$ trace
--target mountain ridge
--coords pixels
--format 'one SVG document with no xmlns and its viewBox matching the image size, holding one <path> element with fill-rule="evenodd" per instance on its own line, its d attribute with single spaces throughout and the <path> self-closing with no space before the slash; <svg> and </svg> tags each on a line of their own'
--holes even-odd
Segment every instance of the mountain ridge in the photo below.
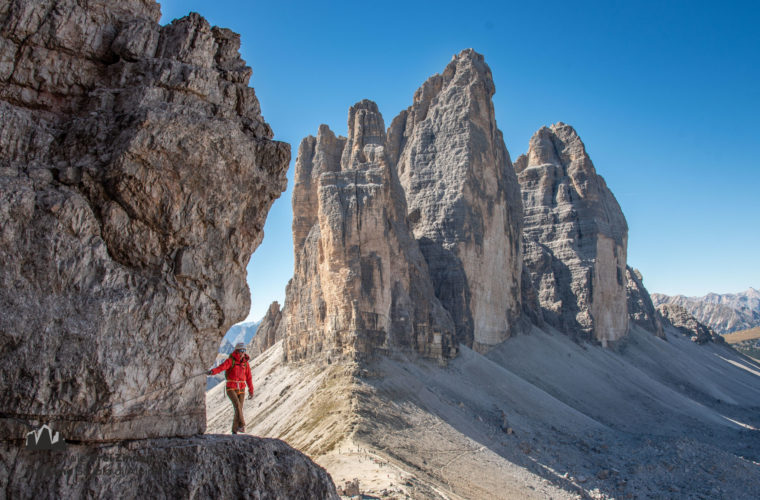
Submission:
<svg viewBox="0 0 760 500">
<path fill-rule="evenodd" d="M 721 294 L 709 293 L 700 297 L 696 297 L 681 295 L 670 296 L 658 293 L 651 294 L 653 302 L 657 305 L 668 303 L 679 305 L 688 311 L 700 321 L 710 327 L 718 333 L 723 334 L 754 327 L 760 326 L 760 291 L 751 287 L 742 292 Z"/>
</svg>

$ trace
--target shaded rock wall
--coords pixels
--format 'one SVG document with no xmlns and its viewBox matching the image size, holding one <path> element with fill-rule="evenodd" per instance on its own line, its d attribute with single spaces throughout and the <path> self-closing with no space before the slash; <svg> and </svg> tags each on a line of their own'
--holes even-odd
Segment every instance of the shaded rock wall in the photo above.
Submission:
<svg viewBox="0 0 760 500">
<path fill-rule="evenodd" d="M 4 446 L 0 446 L 0 464 L 15 473 L 11 476 L 0 474 L 0 489 L 10 498 L 86 498 L 94 496 L 101 498 L 212 498 L 227 499 L 250 498 L 305 499 L 338 499 L 335 488 L 327 472 L 313 463 L 309 458 L 279 440 L 257 438 L 250 436 L 217 436 L 206 435 L 187 438 L 148 439 L 96 446 L 68 445 L 64 452 L 34 451 Z"/>
<path fill-rule="evenodd" d="M 442 74 L 431 77 L 415 92 L 413 104 L 394 119 L 388 131 L 388 148 L 391 161 L 395 164 L 406 197 L 409 224 L 426 259 L 438 298 L 455 320 L 457 341 L 483 351 L 509 337 L 516 329 L 522 312 L 521 301 L 522 254 L 521 237 L 522 216 L 519 186 L 501 133 L 496 124 L 492 99 L 495 89 L 490 70 L 481 55 L 469 49 L 455 56 Z"/>
<path fill-rule="evenodd" d="M 282 311 L 278 302 L 274 300 L 268 309 L 264 317 L 259 324 L 256 334 L 248 346 L 250 356 L 253 358 L 267 349 L 283 338 L 285 333 L 283 328 L 281 328 L 282 320 Z"/>
<path fill-rule="evenodd" d="M 674 328 L 683 334 L 691 338 L 696 343 L 703 344 L 711 341 L 724 342 L 723 337 L 715 332 L 709 327 L 700 322 L 688 311 L 682 306 L 675 304 L 666 303 L 658 305 L 656 309 L 665 325 Z"/>
<path fill-rule="evenodd" d="M 524 216 L 525 264 L 540 301 L 544 319 L 558 329 L 584 337 L 594 338 L 603 343 L 620 339 L 628 331 L 628 318 L 625 274 L 627 245 L 627 225 L 620 207 L 604 181 L 596 172 L 582 142 L 573 128 L 561 122 L 550 127 L 542 127 L 531 139 L 528 153 L 518 158 L 514 165 L 521 186 Z"/>
<path fill-rule="evenodd" d="M 643 283 L 643 278 L 640 272 L 636 269 L 626 266 L 626 285 L 629 321 L 637 325 L 661 338 L 665 338 L 665 336 L 660 316 L 655 309 L 651 298 Z"/>
<path fill-rule="evenodd" d="M 365 358 L 381 350 L 402 349 L 412 350 L 426 356 L 442 359 L 451 355 L 454 328 L 450 318 L 435 296 L 426 263 L 406 224 L 406 209 L 402 192 L 387 155 L 384 123 L 375 103 L 364 100 L 349 109 L 348 138 L 337 137 L 324 125 L 320 127 L 317 137 L 308 137 L 302 141 L 296 163 L 295 184 L 293 196 L 295 264 L 294 276 L 287 288 L 285 311 L 281 327 L 286 331 L 285 354 L 290 361 L 318 355 Z"/>
<path fill-rule="evenodd" d="M 272 131 L 263 120 L 254 90 L 247 85 L 252 72 L 238 56 L 239 36 L 226 29 L 212 27 L 196 13 L 159 27 L 159 6 L 152 1 L 121 2 L 58 0 L 32 2 L 17 0 L 0 4 L 0 208 L 0 388 L 0 438 L 15 439 L 27 430 L 23 423 L 51 423 L 67 440 L 96 441 L 193 434 L 204 431 L 204 377 L 192 377 L 212 364 L 220 338 L 228 327 L 245 316 L 250 306 L 244 267 L 263 236 L 262 229 L 270 205 L 285 187 L 290 146 L 272 140 Z"/>
</svg>

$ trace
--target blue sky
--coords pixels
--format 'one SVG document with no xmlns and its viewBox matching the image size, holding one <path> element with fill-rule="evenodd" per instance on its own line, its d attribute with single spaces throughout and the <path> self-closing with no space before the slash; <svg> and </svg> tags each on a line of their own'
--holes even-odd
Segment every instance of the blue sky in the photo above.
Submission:
<svg viewBox="0 0 760 500">
<path fill-rule="evenodd" d="M 617 198 L 629 223 L 628 263 L 642 271 L 649 292 L 694 295 L 731 292 L 760 287 L 760 229 L 758 205 L 760 190 L 760 28 L 760 3 L 727 1 L 646 1 L 438 2 L 393 1 L 375 2 L 216 1 L 176 0 L 162 2 L 163 24 L 196 10 L 211 22 L 242 34 L 242 56 L 253 69 L 251 83 L 260 99 L 264 116 L 279 139 L 291 143 L 293 152 L 287 192 L 274 204 L 267 221 L 264 240 L 247 267 L 253 302 L 250 319 L 259 320 L 272 300 L 283 301 L 286 282 L 292 276 L 291 197 L 293 165 L 300 140 L 324 123 L 345 135 L 348 106 L 366 97 L 377 102 L 388 126 L 394 115 L 411 104 L 413 93 L 428 77 L 443 70 L 452 55 L 469 46 L 483 54 L 494 76 L 496 117 L 513 160 L 527 149 L 529 138 L 539 127 L 560 121 L 573 125 L 581 136 L 596 167 Z"/>
</svg>

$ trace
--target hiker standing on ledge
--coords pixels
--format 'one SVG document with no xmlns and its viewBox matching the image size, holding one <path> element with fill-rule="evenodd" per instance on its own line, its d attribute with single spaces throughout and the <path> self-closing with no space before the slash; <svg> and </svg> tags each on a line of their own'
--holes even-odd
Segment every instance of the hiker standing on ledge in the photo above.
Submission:
<svg viewBox="0 0 760 500">
<path fill-rule="evenodd" d="M 254 391 L 252 381 L 252 376 L 249 361 L 249 357 L 245 352 L 246 349 L 244 343 L 237 343 L 235 347 L 235 351 L 221 364 L 207 373 L 212 376 L 225 370 L 226 384 L 226 392 L 233 405 L 234 411 L 234 415 L 232 427 L 232 434 L 245 433 L 245 423 L 243 407 L 245 396 L 245 387 L 248 386 L 249 399 L 252 399 Z"/>
</svg>

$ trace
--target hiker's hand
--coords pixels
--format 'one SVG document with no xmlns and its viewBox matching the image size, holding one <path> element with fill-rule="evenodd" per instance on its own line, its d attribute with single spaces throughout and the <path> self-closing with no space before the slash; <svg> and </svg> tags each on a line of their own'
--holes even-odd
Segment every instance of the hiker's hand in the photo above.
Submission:
<svg viewBox="0 0 760 500">
<path fill-rule="evenodd" d="M 248 397 L 248 399 L 253 399 L 253 393 L 251 392 L 249 392 Z"/>
<path fill-rule="evenodd" d="M 213 375 L 212 370 L 208 370 L 207 373 L 208 376 L 212 376 Z"/>
</svg>

